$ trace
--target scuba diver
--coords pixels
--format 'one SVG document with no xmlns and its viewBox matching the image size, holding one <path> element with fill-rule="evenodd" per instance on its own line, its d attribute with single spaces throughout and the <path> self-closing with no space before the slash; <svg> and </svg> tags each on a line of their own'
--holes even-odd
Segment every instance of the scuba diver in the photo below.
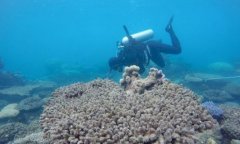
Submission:
<svg viewBox="0 0 240 144">
<path fill-rule="evenodd" d="M 110 72 L 113 70 L 121 72 L 123 71 L 123 67 L 132 65 L 136 65 L 140 67 L 140 73 L 143 73 L 145 70 L 145 66 L 147 66 L 148 65 L 150 60 L 151 60 L 160 67 L 164 67 L 165 63 L 161 53 L 172 54 L 180 54 L 181 52 L 181 46 L 179 41 L 173 30 L 172 25 L 173 17 L 171 17 L 165 29 L 169 34 L 171 38 L 172 44 L 172 45 L 165 44 L 160 41 L 154 40 L 148 40 L 153 37 L 153 31 L 150 29 L 136 34 L 130 35 L 126 26 L 123 26 L 126 33 L 126 37 L 123 38 L 122 42 L 118 43 L 118 47 L 119 51 L 116 57 L 114 57 L 110 58 L 108 63 L 110 68 Z"/>
</svg>

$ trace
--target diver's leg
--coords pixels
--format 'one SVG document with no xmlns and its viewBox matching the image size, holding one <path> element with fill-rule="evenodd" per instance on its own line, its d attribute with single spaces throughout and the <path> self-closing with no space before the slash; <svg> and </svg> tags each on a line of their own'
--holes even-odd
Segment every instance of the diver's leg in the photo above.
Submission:
<svg viewBox="0 0 240 144">
<path fill-rule="evenodd" d="M 171 19 L 167 26 L 165 30 L 169 33 L 171 39 L 172 45 L 164 44 L 158 41 L 148 41 L 147 44 L 148 46 L 153 48 L 157 48 L 159 52 L 161 52 L 171 54 L 177 54 L 181 53 L 181 46 L 179 41 L 173 29 L 171 24 L 172 20 L 172 17 Z"/>
<path fill-rule="evenodd" d="M 164 67 L 165 65 L 164 59 L 163 58 L 159 51 L 160 50 L 156 47 L 149 47 L 151 60 L 156 64 L 161 67 Z"/>
<path fill-rule="evenodd" d="M 173 29 L 171 23 L 168 27 L 167 25 L 168 29 L 166 31 L 170 34 L 172 45 L 172 50 L 173 48 L 172 52 L 177 54 L 180 53 L 181 53 L 181 46 L 179 40 L 176 35 Z"/>
<path fill-rule="evenodd" d="M 181 53 L 181 46 L 179 41 L 173 30 L 170 30 L 169 33 L 171 38 L 172 44 L 172 45 L 165 44 L 158 41 L 153 41 L 155 40 L 149 41 L 148 40 L 147 44 L 150 48 L 154 48 L 159 49 L 156 51 L 170 54 L 177 54 Z"/>
<path fill-rule="evenodd" d="M 168 32 L 170 34 L 172 45 L 172 50 L 170 51 L 166 51 L 166 52 L 170 53 L 168 52 L 175 54 L 181 53 L 181 46 L 179 41 L 172 27 L 172 23 L 174 16 L 172 16 L 169 21 L 165 29 L 167 33 Z"/>
</svg>

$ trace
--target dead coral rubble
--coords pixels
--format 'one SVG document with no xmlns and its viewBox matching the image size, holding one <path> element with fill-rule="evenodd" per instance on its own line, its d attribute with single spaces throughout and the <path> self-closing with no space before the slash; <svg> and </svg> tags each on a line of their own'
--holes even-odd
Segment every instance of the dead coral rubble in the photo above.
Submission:
<svg viewBox="0 0 240 144">
<path fill-rule="evenodd" d="M 156 82 L 151 88 L 143 91 L 132 85 L 135 89 L 129 94 L 118 85 L 110 80 L 97 80 L 83 84 L 77 84 L 80 89 L 83 93 L 77 96 L 66 96 L 71 86 L 60 88 L 53 94 L 54 96 L 45 107 L 40 121 L 46 139 L 50 140 L 50 143 L 59 144 L 70 143 L 70 144 L 93 143 L 178 143 L 195 143 L 196 139 L 194 135 L 204 131 L 204 130 L 211 129 L 215 126 L 216 122 L 198 103 L 193 92 L 178 85 L 172 83 L 166 80 L 161 80 L 162 76 L 151 76 L 151 71 L 149 77 L 156 77 L 151 80 Z M 134 80 L 141 80 L 138 73 L 136 72 L 127 74 L 134 74 L 129 77 L 132 82 L 130 85 L 135 83 Z M 125 89 L 130 90 L 131 86 L 124 82 L 125 86 Z M 158 70 L 154 69 L 158 75 Z M 157 82 L 160 79 L 161 84 Z M 74 87 L 77 85 L 71 85 Z"/>
</svg>

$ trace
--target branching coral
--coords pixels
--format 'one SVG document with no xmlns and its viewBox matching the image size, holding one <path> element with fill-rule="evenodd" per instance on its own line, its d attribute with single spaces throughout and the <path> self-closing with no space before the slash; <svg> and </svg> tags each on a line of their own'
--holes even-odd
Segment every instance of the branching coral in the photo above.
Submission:
<svg viewBox="0 0 240 144">
<path fill-rule="evenodd" d="M 97 80 L 83 84 L 79 84 L 79 88 L 84 92 L 80 96 L 66 97 L 67 90 L 71 87 L 63 87 L 60 92 L 58 89 L 53 95 L 54 96 L 45 107 L 40 121 L 43 129 L 45 138 L 50 140 L 50 142 L 58 144 L 69 143 L 79 144 L 84 143 L 172 143 L 194 143 L 195 139 L 194 135 L 207 129 L 212 129 L 216 122 L 201 105 L 199 105 L 193 92 L 178 85 L 172 83 L 167 80 L 163 80 L 163 74 L 156 69 L 151 69 L 150 74 L 147 78 L 142 80 L 137 71 L 140 69 L 137 67 L 133 67 L 129 69 L 127 67 L 120 84 L 124 86 L 125 91 L 115 83 L 109 80 Z M 140 81 L 141 85 L 136 85 Z M 66 91 L 63 95 L 62 91 Z M 79 91 L 77 88 L 75 91 Z"/>
<path fill-rule="evenodd" d="M 218 120 L 221 120 L 223 116 L 224 111 L 219 107 L 211 101 L 207 101 L 207 102 L 202 103 L 202 106 L 208 110 L 208 111 L 213 117 L 214 118 Z"/>
<path fill-rule="evenodd" d="M 141 94 L 142 93 L 146 90 L 148 90 L 156 84 L 161 84 L 163 81 L 165 76 L 164 75 L 161 71 L 155 68 L 151 68 L 149 74 L 147 78 L 143 79 L 142 80 L 139 74 L 139 72 L 140 68 L 138 66 L 132 65 L 134 66 L 126 67 L 125 67 L 123 75 L 123 77 L 120 81 L 121 86 L 125 89 L 128 94 L 133 94 L 137 93 Z"/>
<path fill-rule="evenodd" d="M 82 95 L 84 93 L 84 89 L 85 89 L 83 84 L 79 83 L 75 83 L 73 84 L 68 86 L 62 87 L 56 90 L 53 94 L 53 96 L 65 96 L 67 98 L 77 97 Z"/>
</svg>

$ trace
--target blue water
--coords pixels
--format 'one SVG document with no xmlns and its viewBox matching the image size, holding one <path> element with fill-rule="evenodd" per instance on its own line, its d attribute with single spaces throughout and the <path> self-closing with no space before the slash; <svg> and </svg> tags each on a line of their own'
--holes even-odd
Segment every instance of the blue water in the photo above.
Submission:
<svg viewBox="0 0 240 144">
<path fill-rule="evenodd" d="M 99 77 L 105 77 L 108 71 L 108 59 L 117 54 L 116 42 L 122 39 L 125 34 L 122 26 L 126 25 L 131 33 L 135 33 L 150 28 L 154 30 L 155 34 L 154 39 L 161 39 L 162 43 L 171 44 L 169 34 L 165 32 L 165 28 L 171 16 L 174 15 L 173 28 L 182 46 L 182 53 L 179 55 L 172 55 L 166 59 L 166 67 L 163 71 L 167 78 L 180 83 L 189 88 L 201 96 L 202 101 L 212 101 L 217 104 L 226 104 L 239 107 L 240 101 L 239 89 L 240 83 L 240 0 L 119 0 L 0 0 L 0 91 L 5 88 L 13 88 L 13 91 L 22 91 L 12 86 L 25 86 L 33 85 L 33 81 L 39 84 L 42 82 L 37 80 L 49 80 L 55 82 L 57 85 L 42 87 L 42 84 L 23 96 L 16 94 L 9 95 L 0 92 L 0 110 L 8 104 L 14 103 L 18 103 L 18 107 L 25 99 L 38 96 L 42 99 L 48 98 L 56 87 L 78 81 L 85 82 Z M 215 72 L 208 69 L 208 65 L 215 62 L 223 62 L 234 66 L 234 70 L 223 70 L 224 75 L 223 79 L 218 81 L 212 80 L 193 83 L 187 80 L 185 76 L 194 73 L 202 72 L 210 73 Z M 39 107 L 34 110 L 21 110 L 18 116 L 4 119 L 0 117 L 0 125 L 11 122 L 20 122 L 29 125 L 34 119 L 38 122 L 39 117 L 42 112 L 42 107 Z M 14 137 L 5 130 L 6 135 L 0 135 L 0 143 L 5 142 L 12 141 Z M 116 72 L 111 78 L 118 81 L 121 74 Z M 5 68 L 1 69 L 1 61 L 3 62 Z M 34 107 L 36 103 L 28 102 Z M 235 77 L 225 81 L 227 77 Z M 43 103 L 43 101 L 35 100 L 35 102 Z M 1 136 L 5 138 L 10 137 L 9 139 L 3 140 Z M 23 107 L 28 104 L 21 104 Z M 237 82 L 231 83 L 237 79 Z M 232 119 L 237 119 L 237 116 Z"/>
<path fill-rule="evenodd" d="M 67 64 L 77 64 L 83 67 L 102 67 L 107 70 L 107 64 L 108 58 L 116 54 L 115 42 L 121 39 L 125 34 L 122 28 L 123 24 L 127 25 L 129 29 L 132 33 L 151 28 L 155 31 L 155 38 L 160 39 L 166 43 L 170 43 L 169 35 L 164 30 L 169 18 L 173 15 L 175 16 L 173 24 L 174 29 L 181 42 L 183 51 L 178 57 L 182 57 L 186 62 L 191 64 L 195 67 L 201 67 L 210 62 L 221 61 L 234 62 L 240 60 L 240 41 L 239 37 L 240 33 L 240 4 L 239 0 L 187 0 L 183 1 L 175 0 L 123 0 L 119 1 L 115 0 L 18 0 L 0 0 L 0 56 L 3 60 L 5 65 L 5 69 L 13 72 L 20 73 L 26 77 L 33 78 L 38 78 L 43 77 L 46 73 L 46 65 L 53 61 L 61 62 Z"/>
</svg>

